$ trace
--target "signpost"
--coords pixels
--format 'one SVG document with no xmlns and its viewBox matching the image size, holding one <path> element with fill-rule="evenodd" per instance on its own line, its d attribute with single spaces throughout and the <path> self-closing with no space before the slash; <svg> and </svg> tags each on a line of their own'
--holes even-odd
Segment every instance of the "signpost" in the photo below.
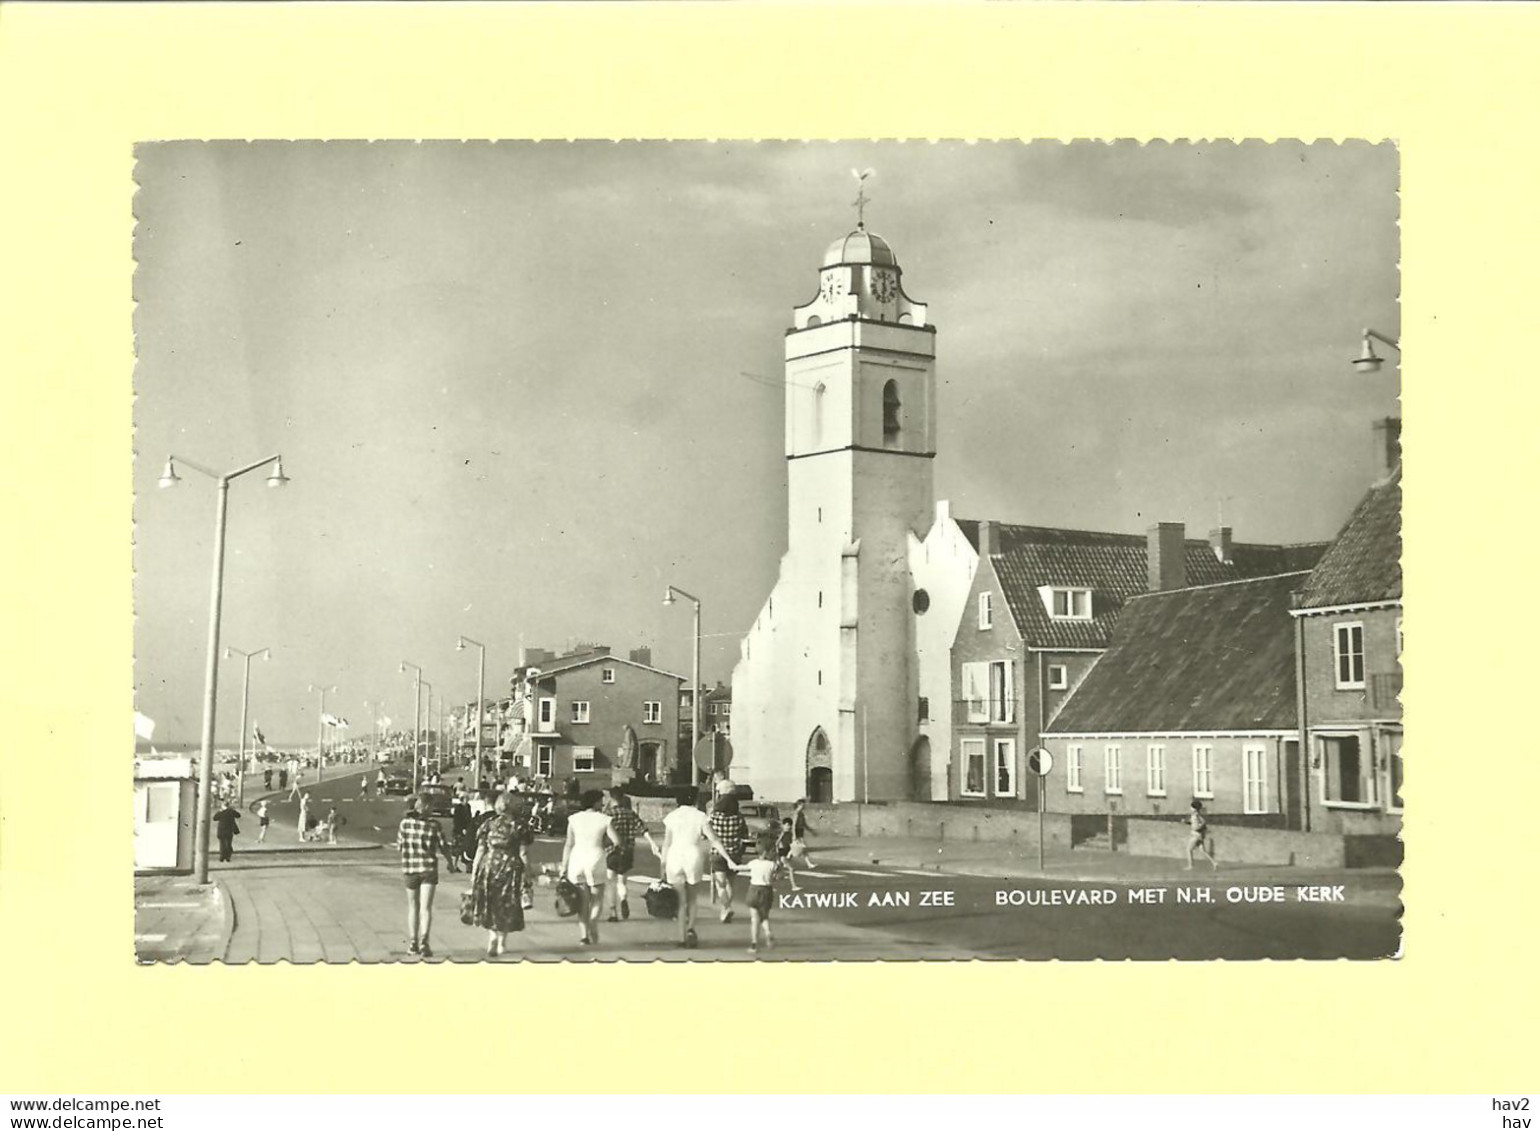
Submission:
<svg viewBox="0 0 1540 1131">
<path fill-rule="evenodd" d="M 696 744 L 693 753 L 693 759 L 696 767 L 710 779 L 710 775 L 717 770 L 726 770 L 731 764 L 733 757 L 733 747 L 727 737 L 718 731 L 713 731 L 702 737 Z"/>
<path fill-rule="evenodd" d="M 1052 753 L 1041 746 L 1029 751 L 1026 761 L 1027 769 L 1039 778 L 1037 793 L 1039 823 L 1038 851 L 1039 871 L 1045 873 L 1044 852 L 1044 812 L 1045 806 L 1044 793 L 1047 778 L 1053 766 Z"/>
</svg>

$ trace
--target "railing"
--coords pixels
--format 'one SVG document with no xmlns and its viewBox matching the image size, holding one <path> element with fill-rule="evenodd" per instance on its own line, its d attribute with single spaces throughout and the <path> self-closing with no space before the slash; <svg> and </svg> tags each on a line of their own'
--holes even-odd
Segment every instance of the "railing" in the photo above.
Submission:
<svg viewBox="0 0 1540 1131">
<path fill-rule="evenodd" d="M 1002 700 L 980 699 L 968 699 L 953 701 L 954 714 L 953 722 L 1004 724 L 1015 722 L 1017 717 L 1016 705 L 1013 697 Z"/>
</svg>

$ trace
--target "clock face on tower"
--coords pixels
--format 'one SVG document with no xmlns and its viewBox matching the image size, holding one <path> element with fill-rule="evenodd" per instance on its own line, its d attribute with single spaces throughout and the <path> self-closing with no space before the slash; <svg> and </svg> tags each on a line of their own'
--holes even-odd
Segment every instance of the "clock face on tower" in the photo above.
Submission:
<svg viewBox="0 0 1540 1131">
<path fill-rule="evenodd" d="M 825 275 L 822 285 L 822 294 L 825 300 L 831 302 L 843 294 L 844 290 L 843 282 L 837 272 L 831 271 Z"/>
<path fill-rule="evenodd" d="M 888 271 L 876 270 L 871 273 L 871 293 L 877 302 L 886 304 L 892 301 L 896 294 L 896 282 L 894 276 Z"/>
</svg>

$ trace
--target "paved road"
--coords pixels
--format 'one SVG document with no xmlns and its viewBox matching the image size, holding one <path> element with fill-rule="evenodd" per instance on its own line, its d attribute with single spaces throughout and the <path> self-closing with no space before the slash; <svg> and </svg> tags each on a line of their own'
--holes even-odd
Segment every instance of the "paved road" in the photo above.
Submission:
<svg viewBox="0 0 1540 1131">
<path fill-rule="evenodd" d="M 1393 955 L 1399 948 L 1399 879 L 1391 872 L 1316 874 L 1200 870 L 1174 878 L 1115 877 L 1105 880 L 953 874 L 846 860 L 798 875 L 802 893 L 783 887 L 772 919 L 783 945 L 769 957 L 862 959 L 894 957 L 1128 959 L 1372 958 Z M 398 922 L 402 900 L 393 852 L 386 850 L 327 857 L 239 857 L 226 877 L 247 893 L 246 923 L 241 925 L 241 898 L 236 899 L 238 959 L 346 960 L 350 946 L 368 961 L 404 957 Z M 551 915 L 549 892 L 545 891 L 520 948 L 530 956 L 607 959 L 673 957 L 669 924 L 642 920 L 609 928 L 599 951 L 578 951 L 572 925 Z M 388 846 L 401 813 L 401 799 L 358 801 L 358 775 L 325 782 L 311 797 L 322 813 L 333 802 L 346 819 L 344 838 Z M 475 958 L 481 936 L 453 920 L 464 878 L 446 874 L 438 901 L 440 935 L 451 957 Z M 709 921 L 695 958 L 739 957 L 747 935 L 738 881 L 738 922 L 726 927 Z M 294 837 L 295 805 L 281 801 L 271 806 L 276 826 L 270 840 Z M 531 853 L 536 864 L 558 861 L 560 841 L 541 837 Z M 353 922 L 328 934 L 320 928 L 339 906 Z M 637 893 L 654 863 L 644 847 L 638 859 Z M 270 928 L 260 942 L 253 933 L 264 915 Z"/>
</svg>

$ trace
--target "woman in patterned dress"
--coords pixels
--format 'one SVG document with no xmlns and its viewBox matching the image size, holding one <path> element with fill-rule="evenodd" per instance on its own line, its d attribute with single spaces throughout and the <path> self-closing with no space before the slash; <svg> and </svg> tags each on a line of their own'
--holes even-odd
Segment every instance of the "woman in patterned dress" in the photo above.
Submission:
<svg viewBox="0 0 1540 1131">
<path fill-rule="evenodd" d="M 511 813 L 509 794 L 499 794 L 494 805 L 495 815 L 481 823 L 476 832 L 477 848 L 472 870 L 472 924 L 488 929 L 487 956 L 496 957 L 504 953 L 507 932 L 524 930 L 521 890 L 528 864 L 527 849 L 533 838 L 523 820 Z"/>
</svg>

